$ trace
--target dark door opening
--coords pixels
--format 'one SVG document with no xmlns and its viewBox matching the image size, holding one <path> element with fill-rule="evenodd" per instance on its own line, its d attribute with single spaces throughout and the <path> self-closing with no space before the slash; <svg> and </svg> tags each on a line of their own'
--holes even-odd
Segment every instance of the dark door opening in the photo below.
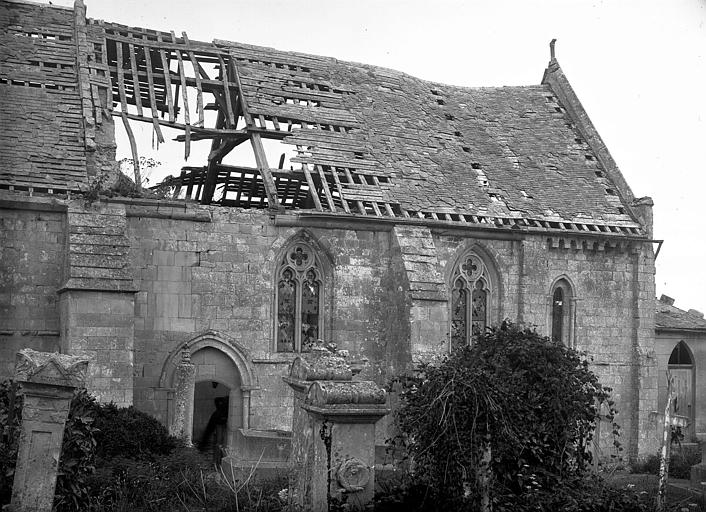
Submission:
<svg viewBox="0 0 706 512">
<path fill-rule="evenodd" d="M 192 438 L 199 449 L 212 454 L 215 463 L 219 463 L 227 446 L 230 389 L 226 386 L 215 381 L 204 381 L 195 383 L 194 398 L 194 408 Z"/>
</svg>

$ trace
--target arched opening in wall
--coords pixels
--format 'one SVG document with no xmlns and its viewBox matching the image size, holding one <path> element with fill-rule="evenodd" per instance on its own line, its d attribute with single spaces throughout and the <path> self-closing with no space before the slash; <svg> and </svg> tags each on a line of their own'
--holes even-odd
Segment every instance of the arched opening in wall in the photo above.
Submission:
<svg viewBox="0 0 706 512">
<path fill-rule="evenodd" d="M 575 333 L 576 301 L 573 287 L 567 278 L 563 277 L 556 280 L 551 287 L 549 298 L 549 312 L 548 329 L 552 340 L 573 348 L 575 345 Z"/>
<path fill-rule="evenodd" d="M 218 446 L 227 446 L 227 434 L 230 388 L 216 381 L 201 381 L 195 383 L 194 398 L 194 408 L 192 434 L 192 439 L 200 450 L 218 453 Z"/>
<path fill-rule="evenodd" d="M 678 415 L 687 417 L 689 424 L 686 430 L 683 434 L 687 440 L 692 440 L 695 435 L 694 421 L 696 416 L 695 405 L 695 364 L 691 351 L 686 343 L 682 340 L 675 347 L 671 353 L 668 363 L 669 373 L 673 379 L 672 390 L 674 394 L 674 398 L 672 404 L 672 412 Z"/>
<path fill-rule="evenodd" d="M 243 426 L 243 416 L 241 378 L 237 367 L 228 355 L 215 347 L 205 347 L 194 352 L 190 358 L 195 367 L 194 406 L 193 413 L 192 440 L 200 448 L 212 454 L 214 463 L 218 464 L 234 445 L 235 432 Z"/>
</svg>

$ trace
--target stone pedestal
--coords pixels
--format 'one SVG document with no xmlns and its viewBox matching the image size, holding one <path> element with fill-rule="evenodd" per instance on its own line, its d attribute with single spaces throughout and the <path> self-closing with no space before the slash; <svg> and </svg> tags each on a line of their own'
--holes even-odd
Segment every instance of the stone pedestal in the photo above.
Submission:
<svg viewBox="0 0 706 512">
<path fill-rule="evenodd" d="M 371 381 L 353 381 L 351 368 L 344 359 L 333 354 L 318 353 L 293 361 L 289 376 L 284 379 L 293 388 L 295 395 L 292 447 L 292 466 L 293 480 L 290 485 L 294 506 L 314 512 L 327 512 L 331 500 L 338 500 L 349 504 L 352 510 L 363 510 L 373 497 L 374 488 L 375 436 L 375 423 L 390 411 L 386 406 L 386 392 Z"/>
<path fill-rule="evenodd" d="M 51 511 L 54 498 L 57 474 L 65 424 L 74 388 L 83 385 L 88 365 L 88 358 L 41 352 L 25 349 L 18 353 L 15 372 L 16 380 L 20 383 L 24 401 L 22 415 L 22 423 L 17 460 L 14 478 L 11 509 L 16 512 L 30 512 Z"/>
<path fill-rule="evenodd" d="M 190 359 L 190 353 L 187 349 L 182 352 L 182 358 L 176 368 L 174 377 L 175 387 L 175 407 L 173 419 L 170 428 L 170 434 L 183 440 L 187 446 L 191 446 L 192 442 L 193 412 L 194 405 L 195 375 L 196 368 Z"/>
</svg>

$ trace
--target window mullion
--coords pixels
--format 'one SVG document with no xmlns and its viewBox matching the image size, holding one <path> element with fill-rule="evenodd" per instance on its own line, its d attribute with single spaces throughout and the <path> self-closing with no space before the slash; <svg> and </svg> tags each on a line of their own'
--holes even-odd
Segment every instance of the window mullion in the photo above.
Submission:
<svg viewBox="0 0 706 512">
<path fill-rule="evenodd" d="M 301 352 L 301 332 L 302 326 L 301 322 L 302 310 L 302 292 L 304 281 L 302 278 L 302 273 L 297 273 L 295 278 L 297 283 L 295 305 L 295 352 Z"/>
</svg>

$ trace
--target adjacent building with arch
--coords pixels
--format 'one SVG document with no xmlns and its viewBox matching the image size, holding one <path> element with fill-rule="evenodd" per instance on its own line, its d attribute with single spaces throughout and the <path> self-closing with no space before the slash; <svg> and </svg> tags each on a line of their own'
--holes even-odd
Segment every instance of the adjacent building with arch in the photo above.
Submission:
<svg viewBox="0 0 706 512">
<path fill-rule="evenodd" d="M 649 414 L 657 409 L 658 381 L 655 353 L 652 200 L 634 195 L 588 117 L 553 54 L 540 84 L 497 88 L 456 87 L 424 81 L 393 70 L 218 40 L 206 42 L 89 19 L 82 1 L 69 8 L 13 0 L 0 3 L 0 19 L 14 20 L 0 41 L 0 113 L 12 121 L 0 133 L 0 348 L 2 377 L 11 375 L 15 352 L 23 347 L 86 354 L 92 358 L 88 386 L 101 400 L 136 406 L 169 424 L 174 406 L 173 368 L 187 350 L 195 367 L 193 437 L 203 434 L 216 403 L 227 399 L 227 444 L 233 459 L 257 458 L 263 446 L 271 463 L 286 459 L 293 404 L 291 390 L 282 380 L 293 360 L 319 338 L 337 344 L 362 366 L 361 377 L 383 383 L 420 361 L 441 355 L 506 319 L 537 328 L 541 333 L 590 354 L 602 382 L 613 389 L 627 454 L 632 458 L 655 451 L 657 430 Z M 177 171 L 161 185 L 169 197 L 98 196 L 99 185 L 114 175 L 116 118 L 124 125 L 148 121 L 159 139 L 161 126 L 179 130 L 186 153 L 193 144 L 210 144 L 210 160 Z M 230 149 L 253 147 L 255 168 L 228 160 Z M 384 421 L 378 430 L 380 446 L 386 437 Z M 178 82 L 184 99 L 176 103 Z"/>
<path fill-rule="evenodd" d="M 686 441 L 703 441 L 706 437 L 706 362 L 706 321 L 701 312 L 694 310 L 685 311 L 674 306 L 674 299 L 663 294 L 656 302 L 655 331 L 655 347 L 658 369 L 658 384 L 659 394 L 658 411 L 663 413 L 666 405 L 667 395 L 667 371 L 673 376 L 674 396 L 672 412 L 689 418 L 689 425 L 684 433 Z"/>
</svg>

